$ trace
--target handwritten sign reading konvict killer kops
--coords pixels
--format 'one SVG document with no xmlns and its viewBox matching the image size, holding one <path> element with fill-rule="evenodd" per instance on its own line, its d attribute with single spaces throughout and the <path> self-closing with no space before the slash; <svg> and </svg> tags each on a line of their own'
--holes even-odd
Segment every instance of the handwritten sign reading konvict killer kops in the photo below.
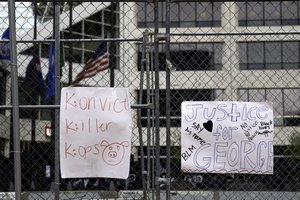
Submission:
<svg viewBox="0 0 300 200">
<path fill-rule="evenodd" d="M 272 104 L 265 102 L 260 103 L 252 102 L 195 102 L 191 101 L 189 102 L 182 102 L 181 147 L 181 167 L 184 172 L 199 173 L 203 173 L 207 172 L 212 173 L 244 173 L 269 174 L 273 174 L 273 145 L 274 125 Z"/>
<path fill-rule="evenodd" d="M 62 178 L 91 177 L 127 178 L 129 173 L 131 141 L 131 118 L 129 94 L 128 89 L 122 88 L 103 88 L 81 87 L 70 87 L 62 89 L 61 95 L 60 120 L 60 154 L 61 172 Z"/>
</svg>

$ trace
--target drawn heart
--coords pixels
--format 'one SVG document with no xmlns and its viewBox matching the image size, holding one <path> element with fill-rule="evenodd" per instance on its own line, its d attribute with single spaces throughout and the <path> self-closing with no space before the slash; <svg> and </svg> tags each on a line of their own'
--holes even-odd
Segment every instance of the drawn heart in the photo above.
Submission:
<svg viewBox="0 0 300 200">
<path fill-rule="evenodd" d="M 203 123 L 203 126 L 207 131 L 212 132 L 213 126 L 213 124 L 211 120 L 209 120 L 205 123 Z"/>
</svg>

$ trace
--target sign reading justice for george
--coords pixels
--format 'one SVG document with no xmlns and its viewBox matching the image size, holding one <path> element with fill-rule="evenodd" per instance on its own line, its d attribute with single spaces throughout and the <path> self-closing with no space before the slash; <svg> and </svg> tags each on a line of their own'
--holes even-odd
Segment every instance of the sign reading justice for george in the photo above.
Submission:
<svg viewBox="0 0 300 200">
<path fill-rule="evenodd" d="M 128 89 L 122 88 L 103 88 L 81 87 L 69 87 L 62 89 L 61 95 L 60 116 L 60 158 L 61 174 L 62 178 L 95 177 L 122 178 L 127 179 L 129 172 L 131 141 L 131 118 L 129 94 Z"/>
<path fill-rule="evenodd" d="M 188 101 L 182 102 L 181 147 L 181 167 L 184 172 L 199 173 L 244 173 L 269 174 L 273 174 L 273 137 L 274 131 L 273 108 L 271 103 L 264 102 L 260 103 L 252 102 L 219 102 L 215 101 L 205 102 Z"/>
</svg>

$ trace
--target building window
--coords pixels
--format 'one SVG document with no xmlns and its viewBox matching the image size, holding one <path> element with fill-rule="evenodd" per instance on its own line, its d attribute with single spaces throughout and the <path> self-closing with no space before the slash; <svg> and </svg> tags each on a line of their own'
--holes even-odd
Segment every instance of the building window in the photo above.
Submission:
<svg viewBox="0 0 300 200">
<path fill-rule="evenodd" d="M 299 15 L 299 1 L 266 1 L 262 2 L 258 1 L 258 2 L 238 2 L 239 10 L 239 26 L 266 26 L 287 25 L 299 25 L 300 20 Z"/>
<path fill-rule="evenodd" d="M 84 39 L 88 40 L 108 38 L 119 38 L 119 24 L 118 20 L 119 16 L 119 8 L 118 3 L 111 3 L 111 5 L 104 8 L 84 19 L 67 27 L 64 31 L 59 34 L 64 38 L 61 39 Z M 67 42 L 65 43 L 61 43 L 61 46 L 63 46 L 64 56 L 65 61 L 70 62 L 76 63 L 80 63 L 84 64 L 89 60 L 94 53 L 98 46 L 99 46 L 100 42 Z M 110 57 L 110 66 L 114 66 L 115 70 L 119 68 L 119 42 L 110 41 L 112 42 L 108 42 L 108 49 Z M 41 58 L 49 58 L 49 45 L 45 43 L 41 43 Z M 20 53 L 27 55 L 32 55 L 34 51 L 33 47 L 25 50 Z M 40 5 L 43 12 L 45 2 Z M 49 15 L 46 12 L 45 14 L 52 19 L 54 15 Z M 73 2 L 73 7 L 79 3 Z M 68 7 L 67 4 L 64 6 Z M 51 4 L 49 8 L 50 10 Z M 38 13 L 40 12 L 38 9 Z"/>
<path fill-rule="evenodd" d="M 38 20 L 42 23 L 43 23 L 52 19 L 54 14 L 54 7 L 53 2 L 38 2 L 36 5 L 37 5 L 36 14 Z M 69 4 L 68 4 L 64 2 L 56 2 L 60 7 L 60 13 L 62 13 L 64 11 L 69 10 Z M 82 3 L 80 2 L 72 2 L 72 4 L 74 7 Z M 33 12 L 35 11 L 35 3 L 31 3 L 31 5 Z M 29 8 L 24 8 L 27 9 Z"/>
<path fill-rule="evenodd" d="M 5 105 L 6 103 L 6 72 L 4 70 L 0 69 L 0 105 Z M 5 110 L 4 109 L 0 109 L 0 114 L 4 114 L 5 112 Z"/>
<path fill-rule="evenodd" d="M 273 103 L 274 119 L 275 125 L 280 126 L 300 126 L 300 88 L 294 89 L 287 89 L 240 89 L 239 92 L 240 100 L 250 102 L 261 102 L 268 101 Z"/>
<path fill-rule="evenodd" d="M 66 39 L 74 38 L 79 39 L 89 39 L 112 38 L 119 38 L 119 24 L 118 20 L 119 16 L 119 7 L 117 3 L 113 3 L 105 8 L 83 20 L 65 29 L 63 34 Z M 86 63 L 90 59 L 94 52 L 97 48 L 101 42 L 73 42 L 72 45 L 72 54 L 69 54 L 69 49 L 65 50 L 66 60 L 71 61 L 77 63 Z M 110 65 L 116 67 L 114 68 L 119 68 L 119 42 L 108 42 L 108 49 L 110 57 Z"/>
<path fill-rule="evenodd" d="M 170 107 L 170 112 L 171 118 L 170 122 L 172 127 L 180 127 L 181 125 L 181 103 L 184 101 L 213 101 L 218 99 L 222 99 L 223 90 L 207 89 L 171 89 L 170 92 L 170 100 L 171 98 Z M 160 94 L 159 92 L 160 98 L 159 102 L 160 116 L 160 126 L 162 127 L 166 127 L 166 90 L 160 90 Z M 141 119 L 142 127 L 147 127 L 147 109 L 142 109 L 141 112 Z M 148 91 L 144 90 L 143 89 L 143 94 L 142 103 L 145 104 L 147 99 L 146 92 Z M 137 94 L 138 96 L 139 92 L 137 89 Z"/>
<path fill-rule="evenodd" d="M 221 70 L 222 66 L 222 43 L 197 43 L 183 44 L 177 43 L 170 45 L 170 61 L 175 69 L 178 71 L 187 71 L 191 70 L 195 71 L 204 70 Z M 161 44 L 159 47 L 159 70 L 166 70 L 166 54 L 165 45 Z M 141 70 L 142 50 L 142 46 L 139 46 L 138 61 L 138 70 Z M 151 53 L 150 57 L 152 63 L 154 63 L 153 57 L 153 53 Z"/>
<path fill-rule="evenodd" d="M 240 64 L 240 70 L 255 69 L 299 69 L 299 62 L 300 64 L 299 55 L 299 41 L 280 41 L 276 42 L 239 42 Z"/>
<path fill-rule="evenodd" d="M 221 2 L 182 2 L 178 3 L 174 2 L 170 4 L 170 26 L 173 27 L 216 27 L 221 25 Z M 137 3 L 138 7 L 138 28 L 154 27 L 154 3 L 140 2 Z M 165 27 L 166 17 L 166 2 L 158 2 L 158 19 L 159 27 Z"/>
</svg>

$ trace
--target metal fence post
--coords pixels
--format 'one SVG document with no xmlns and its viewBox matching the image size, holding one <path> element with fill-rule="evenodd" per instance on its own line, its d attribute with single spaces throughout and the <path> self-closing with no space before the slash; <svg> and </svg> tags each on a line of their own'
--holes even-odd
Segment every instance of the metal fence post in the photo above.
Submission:
<svg viewBox="0 0 300 200">
<path fill-rule="evenodd" d="M 14 164 L 15 190 L 15 198 L 16 200 L 20 200 L 21 198 L 21 192 L 22 188 L 21 179 L 21 164 L 20 139 L 19 116 L 19 106 L 18 83 L 18 76 L 17 63 L 16 40 L 16 36 L 15 13 L 15 1 L 13 0 L 12 1 L 8 1 L 9 9 L 9 14 L 10 36 L 10 54 L 11 66 L 12 88 L 12 120 L 13 125 L 14 153 Z"/>
<path fill-rule="evenodd" d="M 146 182 L 146 177 L 144 159 L 144 152 L 143 135 L 141 119 L 141 109 L 138 109 L 137 114 L 138 112 L 138 120 L 139 138 L 140 147 L 141 161 L 141 171 L 142 181 L 143 195 L 143 199 L 145 200 L 147 199 Z M 140 79 L 139 98 L 139 104 L 142 104 L 143 102 L 143 94 L 144 76 L 145 59 L 144 61 L 145 53 L 146 38 L 147 36 L 144 31 L 143 35 L 142 52 L 142 61 L 140 73 Z"/>
<path fill-rule="evenodd" d="M 151 116 L 151 112 L 154 111 L 148 108 L 147 109 L 147 189 L 149 192 L 150 186 L 151 162 L 151 158 L 150 158 L 153 152 L 153 148 L 151 148 L 152 142 L 150 141 L 153 141 L 151 135 L 151 128 L 150 124 L 152 123 Z M 145 55 L 146 75 L 146 99 L 147 103 L 153 103 L 153 98 L 150 98 L 150 66 L 151 68 L 150 63 L 153 63 L 151 62 L 150 61 L 151 47 L 150 34 L 148 30 L 146 30 L 146 47 L 145 45 L 146 50 Z"/>
<path fill-rule="evenodd" d="M 155 170 L 155 178 L 156 200 L 160 200 L 160 148 L 160 127 L 159 123 L 160 123 L 159 117 L 160 115 L 159 90 L 159 30 L 158 11 L 159 13 L 158 6 L 158 0 L 155 0 L 154 3 L 154 56 L 155 84 L 155 163 L 156 161 Z"/>
<path fill-rule="evenodd" d="M 60 104 L 60 67 L 61 69 L 60 62 L 60 21 L 59 23 L 60 17 L 60 6 L 56 4 L 55 5 L 55 30 L 54 28 L 55 36 L 55 104 L 58 105 Z M 54 179 L 55 183 L 54 188 L 55 196 L 55 200 L 59 200 L 59 193 L 60 175 L 59 170 L 60 166 L 59 159 L 59 122 L 60 124 L 59 117 L 59 109 L 56 109 L 55 112 L 55 164 L 55 175 Z"/>
<path fill-rule="evenodd" d="M 167 64 L 166 67 L 166 116 L 166 179 L 166 199 L 169 200 L 170 198 L 170 188 L 171 181 L 170 173 L 171 175 L 170 168 L 171 159 L 170 157 L 171 141 L 170 126 L 171 128 L 170 119 L 170 109 L 171 111 L 170 104 L 170 100 L 171 102 L 170 95 L 170 84 L 171 86 L 170 77 L 170 66 L 169 68 Z M 166 43 L 166 63 L 170 62 L 170 0 L 167 0 L 166 3 L 166 33 L 165 37 Z"/>
</svg>

